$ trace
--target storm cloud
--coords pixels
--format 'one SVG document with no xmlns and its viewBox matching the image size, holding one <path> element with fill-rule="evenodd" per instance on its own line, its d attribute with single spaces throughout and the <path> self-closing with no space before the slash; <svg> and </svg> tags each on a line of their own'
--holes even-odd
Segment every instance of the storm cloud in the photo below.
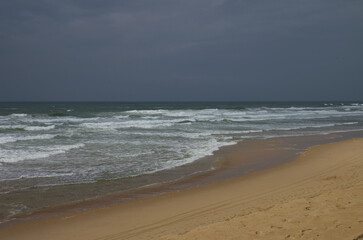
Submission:
<svg viewBox="0 0 363 240">
<path fill-rule="evenodd" d="M 278 0 L 274 1 L 208 0 L 179 1 L 171 0 L 150 1 L 142 0 L 123 1 L 109 0 L 1 0 L 0 5 L 0 101 L 154 101 L 229 100 L 233 101 L 292 100 L 362 100 L 363 78 L 363 1 L 336 1 Z"/>
</svg>

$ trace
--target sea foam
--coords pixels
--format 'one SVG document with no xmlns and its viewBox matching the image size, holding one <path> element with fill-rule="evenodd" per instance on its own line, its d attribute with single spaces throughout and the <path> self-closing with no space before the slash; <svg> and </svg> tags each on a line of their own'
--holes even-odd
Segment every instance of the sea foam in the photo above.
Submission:
<svg viewBox="0 0 363 240">
<path fill-rule="evenodd" d="M 7 163 L 13 163 L 26 160 L 40 159 L 49 157 L 53 155 L 62 154 L 67 152 L 73 149 L 80 148 L 86 146 L 82 143 L 78 143 L 80 144 L 68 145 L 61 145 L 49 147 L 39 147 L 38 149 L 26 150 L 14 150 L 0 149 L 0 162 Z"/>
<path fill-rule="evenodd" d="M 1 136 L 0 139 L 0 144 L 9 143 L 19 141 L 39 140 L 46 139 L 51 139 L 58 135 L 48 134 L 43 134 L 43 135 L 25 136 L 19 136 L 13 135 Z"/>
<path fill-rule="evenodd" d="M 32 131 L 43 131 L 50 130 L 55 128 L 55 125 L 50 125 L 48 126 L 29 126 L 24 128 L 25 130 Z"/>
</svg>

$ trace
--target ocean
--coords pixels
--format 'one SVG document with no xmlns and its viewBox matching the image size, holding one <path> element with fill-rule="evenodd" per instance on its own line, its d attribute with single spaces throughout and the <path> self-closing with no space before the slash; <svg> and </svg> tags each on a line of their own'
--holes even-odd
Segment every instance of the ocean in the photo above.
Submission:
<svg viewBox="0 0 363 240">
<path fill-rule="evenodd" d="M 187 165 L 212 154 L 221 147 L 252 139 L 262 139 L 286 136 L 303 136 L 363 130 L 363 102 L 250 102 L 191 102 L 177 103 L 169 102 L 99 103 L 50 103 L 0 103 L 0 221 L 20 213 L 67 201 L 72 201 L 149 184 L 147 181 L 135 183 L 142 176 L 157 174 L 162 175 L 164 171 Z M 84 189 L 96 183 L 99 193 L 84 193 L 78 188 L 72 192 L 72 186 L 80 186 Z M 102 188 L 102 183 L 108 186 L 115 182 L 123 184 L 124 188 Z M 65 198 L 50 194 L 53 190 L 59 194 L 60 188 Z M 46 199 L 47 204 L 36 203 L 37 197 Z"/>
</svg>

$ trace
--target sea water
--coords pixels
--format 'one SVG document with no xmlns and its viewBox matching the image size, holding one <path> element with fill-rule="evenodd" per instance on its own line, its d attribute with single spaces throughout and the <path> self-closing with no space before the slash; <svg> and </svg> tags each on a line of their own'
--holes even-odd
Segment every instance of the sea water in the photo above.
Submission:
<svg viewBox="0 0 363 240">
<path fill-rule="evenodd" d="M 63 185 L 98 182 L 104 180 L 127 179 L 138 176 L 151 174 L 187 164 L 209 155 L 223 146 L 230 145 L 248 139 L 259 139 L 286 136 L 296 136 L 351 131 L 363 129 L 363 103 L 357 102 L 273 103 L 263 102 L 255 103 L 229 102 L 147 103 L 0 103 L 0 196 L 6 196 L 33 188 L 45 186 L 49 189 L 55 186 Z M 8 202 L 3 208 L 11 208 Z"/>
</svg>

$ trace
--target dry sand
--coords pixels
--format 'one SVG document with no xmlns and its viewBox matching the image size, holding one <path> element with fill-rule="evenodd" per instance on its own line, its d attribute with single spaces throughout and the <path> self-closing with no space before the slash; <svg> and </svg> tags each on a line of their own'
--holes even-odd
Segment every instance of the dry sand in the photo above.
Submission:
<svg viewBox="0 0 363 240">
<path fill-rule="evenodd" d="M 330 239 L 363 239 L 363 138 L 311 147 L 294 161 L 280 166 L 208 185 L 115 205 L 62 216 L 48 218 L 8 227 L 0 230 L 0 240 L 15 239 L 96 239 L 100 240 L 127 239 L 160 239 L 164 240 L 185 239 Z M 238 158 L 238 154 L 233 156 Z"/>
</svg>

